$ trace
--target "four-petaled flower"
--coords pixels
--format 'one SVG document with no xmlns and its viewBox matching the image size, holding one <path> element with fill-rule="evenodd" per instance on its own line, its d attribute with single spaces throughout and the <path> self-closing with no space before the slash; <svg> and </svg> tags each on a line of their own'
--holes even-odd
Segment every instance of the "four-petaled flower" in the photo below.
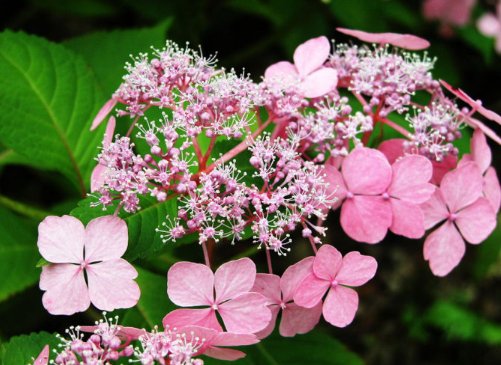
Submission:
<svg viewBox="0 0 501 365">
<path fill-rule="evenodd" d="M 220 266 L 214 274 L 206 265 L 188 262 L 180 262 L 175 264 L 169 269 L 168 276 L 167 292 L 170 300 L 176 305 L 185 307 L 200 306 L 208 306 L 208 308 L 198 309 L 181 309 L 175 310 L 166 315 L 163 320 L 164 327 L 168 326 L 180 328 L 189 325 L 196 325 L 222 331 L 222 328 L 217 319 L 216 310 L 220 315 L 228 332 L 243 333 L 255 333 L 265 328 L 271 319 L 271 313 L 267 306 L 267 300 L 261 293 L 251 292 L 256 276 L 256 266 L 248 257 L 228 262 Z"/>
<path fill-rule="evenodd" d="M 345 327 L 352 322 L 358 308 L 358 293 L 350 287 L 357 287 L 366 283 L 375 275 L 377 268 L 377 263 L 375 259 L 369 256 L 362 255 L 356 251 L 350 252 L 343 258 L 340 252 L 332 246 L 325 244 L 318 251 L 314 259 L 311 272 L 306 276 L 296 290 L 293 298 L 297 305 L 307 308 L 312 308 L 321 303 L 324 294 L 328 292 L 323 304 L 322 312 L 326 321 L 337 327 Z"/>
<path fill-rule="evenodd" d="M 134 280 L 137 276 L 137 272 L 131 264 L 121 258 L 127 248 L 128 236 L 127 227 L 124 221 L 117 217 L 111 216 L 100 217 L 90 221 L 86 227 L 76 218 L 66 215 L 61 217 L 49 216 L 42 221 L 39 226 L 38 248 L 43 258 L 52 264 L 43 267 L 39 284 L 41 289 L 45 291 L 42 299 L 44 307 L 52 314 L 61 314 L 70 315 L 76 312 L 85 311 L 91 303 L 99 309 L 109 311 L 119 308 L 129 308 L 136 304 L 140 296 L 140 289 Z"/>
</svg>

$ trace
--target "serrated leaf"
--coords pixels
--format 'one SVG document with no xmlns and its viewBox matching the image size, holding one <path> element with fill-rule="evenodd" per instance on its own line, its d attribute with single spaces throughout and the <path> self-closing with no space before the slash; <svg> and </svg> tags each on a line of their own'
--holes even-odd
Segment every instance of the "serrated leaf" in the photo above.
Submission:
<svg viewBox="0 0 501 365">
<path fill-rule="evenodd" d="M 83 56 L 96 75 L 99 83 L 104 91 L 105 100 L 110 98 L 112 93 L 118 88 L 125 73 L 124 66 L 126 62 L 131 61 L 131 55 L 135 56 L 142 52 L 147 52 L 151 50 L 150 46 L 157 47 L 161 47 L 165 45 L 166 33 L 172 22 L 170 18 L 153 27 L 138 29 L 116 30 L 109 32 L 97 32 L 68 40 L 64 44 L 77 53 Z"/>
<path fill-rule="evenodd" d="M 45 332 L 41 332 L 39 333 L 33 333 L 29 335 L 16 336 L 10 339 L 10 341 L 2 346 L 1 364 L 6 365 L 25 365 L 33 362 L 33 359 L 37 357 L 47 343 L 51 350 L 56 347 L 59 341 L 55 336 Z"/>
<path fill-rule="evenodd" d="M 59 171 L 66 176 L 84 193 L 89 183 L 91 172 L 95 164 L 94 157 L 97 153 L 97 147 L 101 142 L 102 134 L 88 132 L 91 122 L 103 99 L 93 74 L 81 58 L 63 47 L 38 37 L 9 31 L 0 34 L 0 77 L 2 84 L 0 91 L 0 139 L 5 145 L 27 158 L 32 165 L 41 168 Z"/>
<path fill-rule="evenodd" d="M 39 256 L 36 244 L 36 228 L 32 225 L 26 223 L 15 215 L 4 209 L 0 208 L 0 267 L 0 302 L 34 284 L 38 281 L 39 271 L 35 266 Z"/>
</svg>

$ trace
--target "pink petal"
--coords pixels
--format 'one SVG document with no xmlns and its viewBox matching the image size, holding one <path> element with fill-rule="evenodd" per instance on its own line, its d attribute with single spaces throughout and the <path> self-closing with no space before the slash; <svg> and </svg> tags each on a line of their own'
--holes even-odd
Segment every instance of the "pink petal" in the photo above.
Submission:
<svg viewBox="0 0 501 365">
<path fill-rule="evenodd" d="M 341 266 L 342 260 L 342 256 L 340 252 L 334 247 L 328 244 L 323 244 L 318 251 L 314 259 L 313 264 L 313 272 L 316 277 L 323 280 L 332 281 L 336 276 Z"/>
<path fill-rule="evenodd" d="M 440 185 L 443 177 L 446 173 L 453 169 L 457 167 L 457 156 L 453 155 L 448 155 L 440 162 L 432 161 L 433 169 L 433 176 L 430 182 L 436 185 Z M 464 160 L 464 155 L 463 158 Z"/>
<path fill-rule="evenodd" d="M 496 171 L 493 167 L 489 167 L 484 175 L 483 190 L 484 194 L 487 199 L 490 203 L 496 213 L 498 212 L 500 207 L 501 201 L 501 189 L 499 181 L 497 176 Z"/>
<path fill-rule="evenodd" d="M 482 196 L 483 186 L 483 179 L 479 169 L 474 162 L 469 162 L 446 174 L 442 180 L 440 188 L 443 198 L 451 212 L 456 212 L 476 201 L 480 197 Z"/>
<path fill-rule="evenodd" d="M 240 334 L 228 332 L 218 332 L 210 343 L 214 346 L 243 346 L 255 344 L 259 342 L 259 339 L 255 335 L 251 334 Z"/>
<path fill-rule="evenodd" d="M 46 217 L 38 226 L 38 240 L 37 242 L 38 248 L 43 258 L 52 263 L 71 263 L 80 264 L 83 260 L 83 253 L 85 229 L 82 223 L 77 219 L 71 216 L 65 215 L 61 217 L 51 216 Z"/>
<path fill-rule="evenodd" d="M 280 305 L 274 304 L 276 305 L 269 305 L 268 307 L 271 312 L 272 317 L 271 318 L 270 322 L 268 324 L 264 329 L 260 331 L 255 333 L 255 336 L 259 339 L 263 339 L 267 337 L 272 333 L 275 328 L 277 318 L 281 308 Z"/>
<path fill-rule="evenodd" d="M 423 247 L 423 251 L 425 260 L 429 261 L 430 268 L 434 275 L 439 276 L 445 276 L 451 272 L 460 262 L 465 252 L 465 243 L 453 223 L 447 221 L 428 236 Z"/>
<path fill-rule="evenodd" d="M 390 229 L 393 233 L 413 239 L 421 238 L 425 234 L 424 216 L 423 212 L 418 205 L 401 200 L 395 199 L 390 200 L 392 207 L 392 213 L 393 217 Z"/>
<path fill-rule="evenodd" d="M 410 155 L 401 158 L 392 165 L 393 175 L 392 182 L 387 192 L 392 196 L 411 203 L 420 204 L 428 200 L 435 190 L 435 185 L 428 183 L 432 176 L 433 169 L 431 162 L 425 157 L 417 155 Z"/>
<path fill-rule="evenodd" d="M 326 321 L 337 327 L 345 327 L 353 321 L 358 307 L 358 295 L 356 291 L 352 289 L 338 285 L 330 290 L 325 300 L 323 307 L 323 315 Z"/>
<path fill-rule="evenodd" d="M 120 326 L 117 332 L 117 336 L 126 341 L 130 341 L 137 340 L 141 336 L 147 333 L 145 329 L 141 329 L 133 327 L 124 326 Z M 88 333 L 94 333 L 98 326 L 95 325 L 91 326 L 85 326 L 79 325 L 80 331 Z"/>
<path fill-rule="evenodd" d="M 405 139 L 391 139 L 382 142 L 377 149 L 385 155 L 389 162 L 389 163 L 393 164 L 396 160 L 404 155 L 404 145 Z"/>
<path fill-rule="evenodd" d="M 298 80 L 298 75 L 297 71 L 295 67 L 292 63 L 285 61 L 281 61 L 270 66 L 266 69 L 264 77 L 268 81 L 291 81 Z"/>
<path fill-rule="evenodd" d="M 137 276 L 137 272 L 133 266 L 124 259 L 116 259 L 114 260 L 89 265 L 86 270 L 88 282 L 90 300 L 94 306 L 101 310 L 111 311 L 120 308 L 129 308 L 136 305 L 140 296 L 140 290 L 138 285 L 134 280 Z"/>
<path fill-rule="evenodd" d="M 379 151 L 371 148 L 359 147 L 352 151 L 344 160 L 342 164 L 342 173 L 348 190 L 354 194 L 375 195 L 384 193 L 390 184 L 392 177 L 392 169 L 385 156 Z"/>
<path fill-rule="evenodd" d="M 85 258 L 87 262 L 103 261 L 120 258 L 126 252 L 128 241 L 128 230 L 125 221 L 117 217 L 109 215 L 97 218 L 90 221 L 86 227 L 85 236 Z"/>
<path fill-rule="evenodd" d="M 246 356 L 247 355 L 243 352 L 238 350 L 233 349 L 213 347 L 209 347 L 203 354 L 207 356 L 215 359 L 227 361 L 232 361 L 240 359 Z"/>
<path fill-rule="evenodd" d="M 304 334 L 310 332 L 316 325 L 319 322 L 322 311 L 322 303 L 320 302 L 312 308 L 303 308 L 294 303 L 287 304 L 286 307 L 282 312 L 282 317 L 279 328 L 280 335 L 284 337 L 292 337 L 298 334 Z"/>
<path fill-rule="evenodd" d="M 337 209 L 342 203 L 346 196 L 347 191 L 342 174 L 338 170 L 334 165 L 329 163 L 324 165 L 322 172 L 325 174 L 325 180 L 329 185 L 325 192 L 331 197 L 335 197 L 338 199 L 332 204 L 332 209 Z"/>
<path fill-rule="evenodd" d="M 94 192 L 98 190 L 104 185 L 105 181 L 107 168 L 106 166 L 101 164 L 97 164 L 93 170 L 91 176 L 91 192 Z"/>
<path fill-rule="evenodd" d="M 356 38 L 365 42 L 371 43 L 388 44 L 401 48 L 411 50 L 420 50 L 428 48 L 430 44 L 427 40 L 413 35 L 408 34 L 388 33 L 372 33 L 366 32 L 359 30 L 355 30 L 343 28 L 336 28 L 336 30 L 340 32 Z"/>
<path fill-rule="evenodd" d="M 480 32 L 487 36 L 496 36 L 500 33 L 501 29 L 501 25 L 499 20 L 498 19 L 494 14 L 490 13 L 487 13 L 477 20 L 477 26 Z"/>
<path fill-rule="evenodd" d="M 501 138 L 497 135 L 495 131 L 488 127 L 483 123 L 477 119 L 476 119 L 472 117 L 468 118 L 465 118 L 465 122 L 473 128 L 482 130 L 483 133 L 492 140 L 496 142 L 499 145 L 501 145 Z"/>
<path fill-rule="evenodd" d="M 260 293 L 268 299 L 268 304 L 280 304 L 282 299 L 280 293 L 280 279 L 279 275 L 258 273 L 256 277 L 254 285 L 250 291 Z"/>
<path fill-rule="evenodd" d="M 44 267 L 43 266 L 39 285 L 41 289 L 46 291 L 42 298 L 43 305 L 50 314 L 57 315 L 71 315 L 77 312 L 84 312 L 90 305 L 90 301 L 87 286 L 85 282 L 83 271 L 81 270 L 80 266 L 71 264 L 52 264 Z"/>
<path fill-rule="evenodd" d="M 431 228 L 448 217 L 449 213 L 446 205 L 440 190 L 438 188 L 427 202 L 420 205 L 424 215 L 424 228 L 427 229 Z"/>
<path fill-rule="evenodd" d="M 491 150 L 488 145 L 486 138 L 484 134 L 480 129 L 476 129 L 473 134 L 471 141 L 471 152 L 473 159 L 476 163 L 482 173 L 486 171 L 491 164 L 492 159 L 492 155 Z"/>
<path fill-rule="evenodd" d="M 308 98 L 314 98 L 322 96 L 336 89 L 337 83 L 338 82 L 337 71 L 332 68 L 323 67 L 318 70 L 311 73 L 298 85 L 301 95 Z"/>
<path fill-rule="evenodd" d="M 109 99 L 103 106 L 98 113 L 93 121 L 90 129 L 91 131 L 97 128 L 102 122 L 106 117 L 113 109 L 117 103 L 117 100 L 113 99 Z"/>
<path fill-rule="evenodd" d="M 357 251 L 353 251 L 345 255 L 342 261 L 342 265 L 336 277 L 336 279 L 339 284 L 356 287 L 364 284 L 374 277 L 377 270 L 377 261 L 371 256 L 362 255 Z"/>
<path fill-rule="evenodd" d="M 214 279 L 216 295 L 216 302 L 221 303 L 226 300 L 233 298 L 242 293 L 249 292 L 253 286 L 256 276 L 256 268 L 254 262 L 248 258 L 243 258 L 238 260 L 228 262 L 222 265 L 216 270 Z"/>
<path fill-rule="evenodd" d="M 34 365 L 47 365 L 49 360 L 49 345 L 45 345 L 41 352 L 40 353 L 35 360 L 33 364 Z"/>
<path fill-rule="evenodd" d="M 294 53 L 294 63 L 300 75 L 305 76 L 320 68 L 326 60 L 329 55 L 330 49 L 330 44 L 328 40 L 325 36 L 322 36 L 308 40 L 297 47 Z"/>
<path fill-rule="evenodd" d="M 312 273 L 312 267 L 315 257 L 311 256 L 303 259 L 295 264 L 288 267 L 283 274 L 280 282 L 280 286 L 284 302 L 288 302 L 292 300 L 295 292 L 297 288 L 308 274 Z"/>
<path fill-rule="evenodd" d="M 267 306 L 267 299 L 259 293 L 250 292 L 248 293 L 240 294 L 231 300 L 219 305 L 219 313 L 221 316 L 228 332 L 241 333 L 255 333 L 262 330 L 268 325 L 272 318 L 271 312 Z"/>
<path fill-rule="evenodd" d="M 488 200 L 484 198 L 479 198 L 477 201 L 460 211 L 457 215 L 455 222 L 459 230 L 466 241 L 473 244 L 478 244 L 485 240 L 492 232 L 495 228 L 497 223 L 496 220 L 496 214 L 493 209 Z"/>
<path fill-rule="evenodd" d="M 170 267 L 168 272 L 167 291 L 169 299 L 175 304 L 181 306 L 189 306 L 212 305 L 213 301 L 214 276 L 211 270 L 206 265 L 188 262 L 179 262 Z"/>
<path fill-rule="evenodd" d="M 354 196 L 353 198 L 345 200 L 341 210 L 341 218 L 340 216 L 341 225 L 346 234 L 356 241 L 374 244 L 380 242 L 385 236 L 392 223 L 392 212 L 390 203 L 379 196 Z"/>
<path fill-rule="evenodd" d="M 299 306 L 307 308 L 311 308 L 315 306 L 321 302 L 323 296 L 330 286 L 330 282 L 318 278 L 312 273 L 305 278 L 297 288 L 294 294 L 294 302 Z"/>
<path fill-rule="evenodd" d="M 111 143 L 113 139 L 116 125 L 116 121 L 115 117 L 111 116 L 108 121 L 104 136 L 103 137 L 103 147 L 108 147 Z"/>
<path fill-rule="evenodd" d="M 208 328 L 219 332 L 223 330 L 217 319 L 215 312 L 212 308 L 205 308 L 203 309 L 177 309 L 168 313 L 163 319 L 162 322 L 164 328 L 182 328 L 188 326 L 199 326 Z"/>
</svg>

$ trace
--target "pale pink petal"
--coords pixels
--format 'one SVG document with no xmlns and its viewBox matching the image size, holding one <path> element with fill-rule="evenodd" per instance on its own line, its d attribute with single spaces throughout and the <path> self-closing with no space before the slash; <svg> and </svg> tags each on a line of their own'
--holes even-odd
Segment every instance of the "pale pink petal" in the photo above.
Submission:
<svg viewBox="0 0 501 365">
<path fill-rule="evenodd" d="M 490 147 L 488 146 L 486 138 L 484 134 L 480 129 L 476 129 L 473 134 L 471 141 L 471 154 L 473 159 L 476 163 L 482 173 L 483 173 L 488 169 L 491 164 L 492 159 L 492 155 Z"/>
<path fill-rule="evenodd" d="M 355 30 L 343 28 L 336 28 L 336 30 L 340 32 L 356 38 L 365 42 L 371 43 L 388 44 L 401 48 L 411 50 L 420 50 L 428 48 L 430 44 L 427 40 L 410 34 L 386 33 L 372 33 L 366 32 L 359 30 Z"/>
<path fill-rule="evenodd" d="M 344 160 L 342 164 L 342 172 L 347 189 L 354 194 L 375 195 L 384 193 L 390 184 L 392 177 L 392 171 L 391 167 L 383 153 L 377 150 L 363 147 L 359 147 L 352 151 Z"/>
<path fill-rule="evenodd" d="M 493 209 L 488 200 L 484 198 L 479 198 L 477 201 L 460 211 L 457 215 L 455 222 L 459 230 L 466 241 L 473 244 L 478 244 L 485 240 L 492 232 L 495 228 L 497 223 L 496 220 L 496 214 Z"/>
<path fill-rule="evenodd" d="M 311 273 L 305 278 L 297 288 L 294 294 L 294 302 L 299 306 L 307 308 L 311 308 L 315 306 L 321 302 L 322 298 L 330 286 L 330 282 L 325 280 L 320 279 L 315 276 L 315 274 Z"/>
<path fill-rule="evenodd" d="M 354 196 L 353 198 L 345 200 L 341 210 L 341 215 L 340 219 L 341 225 L 346 234 L 356 241 L 369 243 L 372 244 L 380 242 L 385 236 L 392 223 L 392 215 L 391 206 L 389 202 L 380 196 Z"/>
<path fill-rule="evenodd" d="M 240 359 L 246 356 L 247 355 L 243 352 L 238 350 L 226 348 L 210 347 L 206 349 L 206 350 L 203 354 L 209 357 L 220 360 L 228 361 L 232 361 Z"/>
<path fill-rule="evenodd" d="M 91 131 L 97 128 L 102 122 L 106 117 L 113 109 L 117 103 L 117 100 L 116 100 L 112 98 L 105 103 L 96 116 L 93 121 L 90 129 Z"/>
<path fill-rule="evenodd" d="M 244 258 L 228 262 L 222 265 L 215 271 L 214 282 L 216 294 L 216 302 L 219 303 L 232 298 L 242 293 L 247 292 L 253 287 L 256 276 L 256 267 L 253 261 L 248 258 Z"/>
<path fill-rule="evenodd" d="M 104 148 L 108 147 L 111 143 L 113 139 L 116 125 L 116 121 L 115 117 L 111 116 L 108 121 L 104 136 L 103 137 L 103 143 L 102 143 Z"/>
<path fill-rule="evenodd" d="M 202 309 L 177 309 L 168 313 L 163 319 L 162 323 L 164 327 L 175 328 L 182 328 L 188 326 L 197 326 L 209 328 L 219 332 L 223 330 L 217 319 L 215 312 L 212 308 L 206 308 Z"/>
<path fill-rule="evenodd" d="M 451 272 L 459 263 L 464 255 L 465 251 L 465 243 L 453 223 L 447 221 L 429 235 L 426 240 L 423 249 L 424 259 L 429 261 L 430 268 L 434 275 L 439 276 L 445 276 Z"/>
<path fill-rule="evenodd" d="M 373 257 L 361 254 L 357 251 L 352 251 L 345 255 L 342 261 L 342 265 L 336 277 L 336 280 L 339 284 L 356 287 L 364 284 L 373 278 L 377 270 L 377 262 Z"/>
<path fill-rule="evenodd" d="M 498 212 L 500 207 L 501 201 L 501 189 L 499 181 L 497 175 L 496 171 L 493 167 L 489 167 L 484 176 L 483 187 L 483 191 L 485 196 L 493 208 L 496 214 Z"/>
<path fill-rule="evenodd" d="M 393 175 L 392 182 L 387 192 L 392 196 L 411 203 L 420 204 L 428 200 L 435 190 L 435 186 L 429 182 L 432 176 L 433 169 L 430 161 L 425 157 L 417 155 L 410 155 L 401 158 L 392 165 Z"/>
<path fill-rule="evenodd" d="M 469 125 L 475 129 L 481 129 L 484 134 L 499 145 L 501 145 L 501 137 L 498 136 L 495 131 L 488 127 L 483 123 L 477 119 L 471 117 L 469 118 L 465 118 L 465 122 Z"/>
<path fill-rule="evenodd" d="M 298 75 L 297 71 L 295 67 L 292 63 L 285 61 L 281 61 L 270 66 L 266 69 L 265 74 L 265 79 L 268 81 L 280 81 L 282 80 L 287 81 L 298 80 Z"/>
<path fill-rule="evenodd" d="M 219 305 L 218 309 L 228 332 L 241 333 L 255 333 L 262 330 L 267 327 L 272 318 L 271 312 L 267 306 L 267 299 L 261 294 L 253 292 L 241 294 L 231 300 Z"/>
<path fill-rule="evenodd" d="M 342 255 L 336 248 L 331 245 L 327 244 L 323 244 L 318 251 L 314 259 L 313 264 L 313 272 L 317 278 L 329 281 L 333 281 L 341 266 L 342 262 Z"/>
<path fill-rule="evenodd" d="M 393 217 L 390 229 L 393 233 L 410 238 L 415 239 L 421 238 L 425 234 L 424 215 L 422 210 L 418 205 L 401 200 L 395 199 L 391 199 L 392 211 Z"/>
<path fill-rule="evenodd" d="M 178 262 L 171 267 L 168 272 L 167 291 L 169 299 L 175 304 L 179 306 L 189 306 L 212 305 L 214 297 L 213 293 L 214 283 L 214 276 L 211 270 L 206 265 L 188 262 Z"/>
<path fill-rule="evenodd" d="M 259 339 L 263 339 L 267 337 L 272 333 L 275 328 L 277 318 L 281 308 L 279 305 L 270 305 L 268 307 L 271 312 L 272 316 L 270 321 L 268 325 L 262 330 L 258 332 L 255 333 L 255 336 Z"/>
<path fill-rule="evenodd" d="M 424 203 L 420 206 L 423 212 L 424 216 L 424 228 L 427 229 L 431 228 L 448 217 L 449 213 L 446 205 L 442 195 L 438 188 L 432 195 L 429 200 Z"/>
<path fill-rule="evenodd" d="M 334 165 L 328 163 L 324 165 L 322 172 L 325 174 L 325 181 L 329 184 L 325 192 L 331 197 L 335 197 L 338 199 L 332 204 L 332 209 L 337 209 L 342 203 L 346 196 L 346 192 L 347 192 L 343 177 L 342 175 Z"/>
<path fill-rule="evenodd" d="M 53 216 L 46 217 L 38 226 L 38 248 L 43 258 L 52 263 L 73 263 L 78 264 L 83 261 L 83 256 L 85 229 L 82 223 L 77 219 L 71 216 L 65 215 L 61 217 Z"/>
<path fill-rule="evenodd" d="M 358 295 L 356 291 L 352 289 L 338 285 L 330 290 L 324 302 L 323 309 L 323 315 L 325 320 L 336 327 L 345 327 L 353 321 L 358 307 Z"/>
<path fill-rule="evenodd" d="M 117 217 L 109 215 L 97 218 L 90 221 L 87 226 L 85 232 L 85 258 L 87 262 L 91 262 L 108 260 L 120 258 L 126 252 L 128 241 L 128 230 L 125 221 Z"/>
<path fill-rule="evenodd" d="M 475 163 L 472 162 L 466 163 L 460 167 L 448 173 L 443 177 L 440 188 L 443 198 L 451 212 L 456 212 L 474 202 L 480 197 L 482 196 L 483 186 L 483 179 L 480 171 Z"/>
<path fill-rule="evenodd" d="M 295 292 L 297 288 L 308 274 L 312 273 L 312 267 L 315 257 L 311 256 L 303 259 L 295 264 L 288 267 L 284 272 L 280 281 L 280 286 L 284 302 L 288 302 L 292 300 Z"/>
<path fill-rule="evenodd" d="M 432 178 L 430 182 L 436 185 L 440 185 L 441 182 L 444 175 L 456 167 L 458 163 L 457 160 L 457 156 L 453 155 L 447 155 L 441 162 L 436 161 L 432 161 L 433 169 L 433 174 Z M 463 158 L 464 160 L 464 155 Z"/>
<path fill-rule="evenodd" d="M 255 344 L 259 342 L 259 339 L 253 334 L 241 334 L 229 332 L 218 332 L 215 336 L 213 340 L 211 341 L 211 345 L 216 346 L 243 346 Z"/>
<path fill-rule="evenodd" d="M 299 89 L 302 96 L 309 98 L 314 98 L 322 96 L 328 93 L 333 90 L 335 90 L 338 82 L 337 71 L 332 68 L 323 67 L 318 70 L 313 72 L 307 76 L 305 78 L 298 86 Z"/>
<path fill-rule="evenodd" d="M 137 276 L 137 272 L 133 266 L 124 259 L 114 259 L 116 260 L 106 261 L 100 263 L 89 265 L 86 270 L 88 282 L 90 300 L 94 306 L 101 310 L 111 311 L 120 308 L 129 308 L 136 305 L 140 296 L 140 290 L 138 285 L 134 280 Z"/>
<path fill-rule="evenodd" d="M 34 365 L 47 365 L 49 360 L 49 345 L 45 345 L 41 352 L 40 353 L 35 360 L 33 364 Z"/>
<path fill-rule="evenodd" d="M 93 170 L 91 176 L 91 192 L 94 192 L 98 190 L 104 185 L 105 181 L 107 168 L 106 166 L 101 164 L 97 164 Z"/>
<path fill-rule="evenodd" d="M 391 139 L 382 142 L 377 149 L 385 155 L 389 162 L 392 164 L 400 157 L 404 156 L 404 143 L 407 141 L 404 139 Z"/>
<path fill-rule="evenodd" d="M 499 20 L 494 14 L 490 13 L 487 13 L 477 20 L 477 26 L 480 32 L 487 36 L 497 36 L 501 31 L 501 25 Z"/>
<path fill-rule="evenodd" d="M 279 275 L 258 273 L 256 277 L 254 285 L 250 291 L 260 293 L 268 299 L 268 304 L 280 304 L 281 300 L 280 289 L 280 279 Z"/>
<path fill-rule="evenodd" d="M 305 76 L 320 68 L 326 60 L 329 55 L 330 49 L 330 44 L 328 40 L 325 36 L 322 36 L 308 40 L 297 47 L 294 53 L 294 63 L 298 72 L 301 76 Z"/>
<path fill-rule="evenodd" d="M 284 337 L 292 337 L 298 334 L 304 334 L 310 332 L 316 325 L 319 321 L 322 313 L 322 303 L 320 302 L 312 308 L 303 308 L 294 303 L 287 304 L 285 309 L 282 312 L 282 317 L 279 328 L 280 335 Z"/>
<path fill-rule="evenodd" d="M 39 285 L 41 290 L 46 290 L 42 298 L 43 305 L 48 312 L 54 315 L 71 315 L 77 312 L 82 312 L 88 309 L 90 302 L 87 286 L 85 282 L 84 275 L 79 265 L 67 264 L 52 264 L 43 267 Z"/>
</svg>

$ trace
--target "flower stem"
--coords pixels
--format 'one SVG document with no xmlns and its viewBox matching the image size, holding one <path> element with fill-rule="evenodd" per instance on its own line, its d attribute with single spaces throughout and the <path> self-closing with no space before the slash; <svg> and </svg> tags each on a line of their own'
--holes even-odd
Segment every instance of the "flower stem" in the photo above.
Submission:
<svg viewBox="0 0 501 365">
<path fill-rule="evenodd" d="M 265 248 L 265 250 L 267 261 L 268 268 L 269 274 L 273 274 L 273 270 L 272 265 L 271 256 L 270 252 L 268 248 Z"/>
</svg>

